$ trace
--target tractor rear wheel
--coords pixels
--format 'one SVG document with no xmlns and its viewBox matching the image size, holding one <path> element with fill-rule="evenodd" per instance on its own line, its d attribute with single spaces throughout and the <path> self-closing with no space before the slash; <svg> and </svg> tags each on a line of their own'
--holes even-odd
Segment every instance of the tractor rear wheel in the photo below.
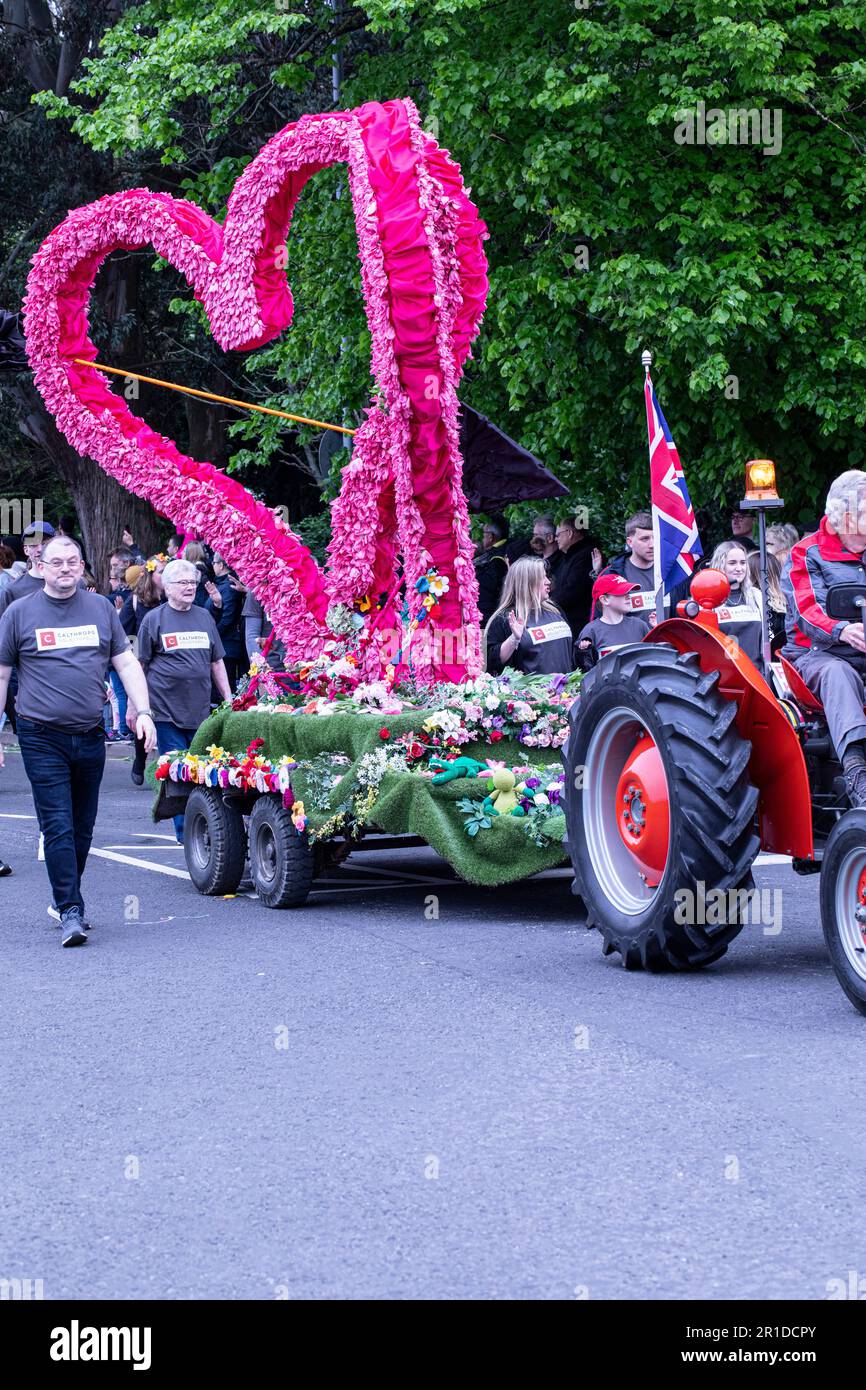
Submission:
<svg viewBox="0 0 866 1390">
<path fill-rule="evenodd" d="M 849 811 L 840 817 L 829 836 L 821 863 L 820 894 L 822 928 L 833 968 L 847 997 L 860 1013 L 866 1014 L 866 809 L 858 808 Z"/>
<path fill-rule="evenodd" d="M 702 672 L 697 653 L 682 653 L 662 644 L 638 644 L 611 652 L 584 678 L 570 716 L 570 733 L 564 750 L 567 839 L 575 875 L 574 889 L 586 905 L 587 925 L 603 932 L 605 954 L 619 952 L 627 969 L 694 969 L 718 959 L 742 928 L 750 901 L 751 867 L 760 844 L 754 827 L 758 793 L 747 776 L 751 745 L 736 731 L 737 706 L 718 691 L 719 671 Z"/>
</svg>

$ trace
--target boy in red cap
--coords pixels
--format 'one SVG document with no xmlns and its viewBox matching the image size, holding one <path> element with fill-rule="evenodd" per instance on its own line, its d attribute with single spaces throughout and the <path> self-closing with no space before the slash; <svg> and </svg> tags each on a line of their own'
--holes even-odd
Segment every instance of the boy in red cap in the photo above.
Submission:
<svg viewBox="0 0 866 1390">
<path fill-rule="evenodd" d="M 592 591 L 593 608 L 597 600 L 601 609 L 600 617 L 589 622 L 580 632 L 577 642 L 577 651 L 582 665 L 586 668 L 595 665 L 599 659 L 618 647 L 642 641 L 648 630 L 649 622 L 644 613 L 631 610 L 629 606 L 629 596 L 641 587 L 636 583 L 632 583 L 617 573 L 605 573 L 595 580 Z"/>
</svg>

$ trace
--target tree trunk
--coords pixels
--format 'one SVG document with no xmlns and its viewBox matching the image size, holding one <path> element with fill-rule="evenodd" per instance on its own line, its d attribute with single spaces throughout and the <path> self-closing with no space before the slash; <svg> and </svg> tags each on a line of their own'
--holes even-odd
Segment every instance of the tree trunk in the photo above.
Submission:
<svg viewBox="0 0 866 1390">
<path fill-rule="evenodd" d="M 61 435 L 31 382 L 23 378 L 3 384 L 17 402 L 20 429 L 23 435 L 45 455 L 71 494 L 81 528 L 85 551 L 98 587 L 106 589 L 108 580 L 108 557 L 111 550 L 120 544 L 124 527 L 128 526 L 139 546 L 146 555 L 158 550 L 172 529 L 171 523 L 161 521 L 149 504 L 125 490 L 93 461 L 78 454 Z"/>
</svg>

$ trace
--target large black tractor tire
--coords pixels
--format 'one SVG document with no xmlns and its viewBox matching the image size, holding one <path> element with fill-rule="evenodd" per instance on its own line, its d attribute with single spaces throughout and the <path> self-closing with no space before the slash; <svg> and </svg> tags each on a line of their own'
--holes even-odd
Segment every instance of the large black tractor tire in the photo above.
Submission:
<svg viewBox="0 0 866 1390">
<path fill-rule="evenodd" d="M 570 715 L 570 733 L 563 751 L 568 844 L 575 875 L 574 892 L 584 900 L 587 925 L 602 931 L 605 955 L 619 952 L 627 969 L 688 970 L 704 966 L 721 957 L 748 917 L 752 865 L 760 845 L 755 826 L 758 792 L 747 776 L 751 745 L 736 731 L 736 705 L 719 694 L 717 671 L 702 672 L 697 653 L 679 653 L 672 647 L 650 643 L 626 646 L 609 654 L 585 676 Z"/>
<path fill-rule="evenodd" d="M 840 817 L 828 838 L 821 863 L 820 896 L 822 927 L 832 965 L 841 986 L 850 1001 L 861 1014 L 866 1014 L 866 809 L 858 808 L 849 811 Z"/>
<path fill-rule="evenodd" d="M 299 833 L 292 822 L 290 811 L 285 808 L 279 796 L 268 794 L 259 797 L 254 804 L 249 821 L 249 849 L 250 873 L 255 890 L 261 902 L 269 908 L 300 907 L 307 900 L 314 875 L 314 857 L 306 832 Z"/>
<path fill-rule="evenodd" d="M 197 787 L 190 792 L 184 811 L 184 850 L 187 867 L 192 881 L 199 893 L 215 896 L 235 893 L 242 879 L 246 857 L 246 834 L 242 815 L 235 806 L 223 799 L 222 793 L 218 789 Z"/>
</svg>

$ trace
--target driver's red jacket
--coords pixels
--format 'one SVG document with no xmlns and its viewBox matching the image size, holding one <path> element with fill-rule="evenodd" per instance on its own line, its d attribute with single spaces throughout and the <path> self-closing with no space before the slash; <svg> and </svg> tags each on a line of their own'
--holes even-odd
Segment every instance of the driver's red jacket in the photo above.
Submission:
<svg viewBox="0 0 866 1390">
<path fill-rule="evenodd" d="M 827 529 L 826 518 L 822 518 L 818 531 L 805 536 L 793 547 L 782 576 L 782 589 L 787 602 L 785 658 L 794 659 L 810 648 L 819 648 L 827 653 L 860 666 L 864 656 L 849 645 L 838 640 L 846 621 L 835 620 L 828 615 L 825 608 L 827 592 L 832 584 L 862 582 L 866 591 L 866 570 L 863 557 L 846 550 L 838 537 Z"/>
</svg>

